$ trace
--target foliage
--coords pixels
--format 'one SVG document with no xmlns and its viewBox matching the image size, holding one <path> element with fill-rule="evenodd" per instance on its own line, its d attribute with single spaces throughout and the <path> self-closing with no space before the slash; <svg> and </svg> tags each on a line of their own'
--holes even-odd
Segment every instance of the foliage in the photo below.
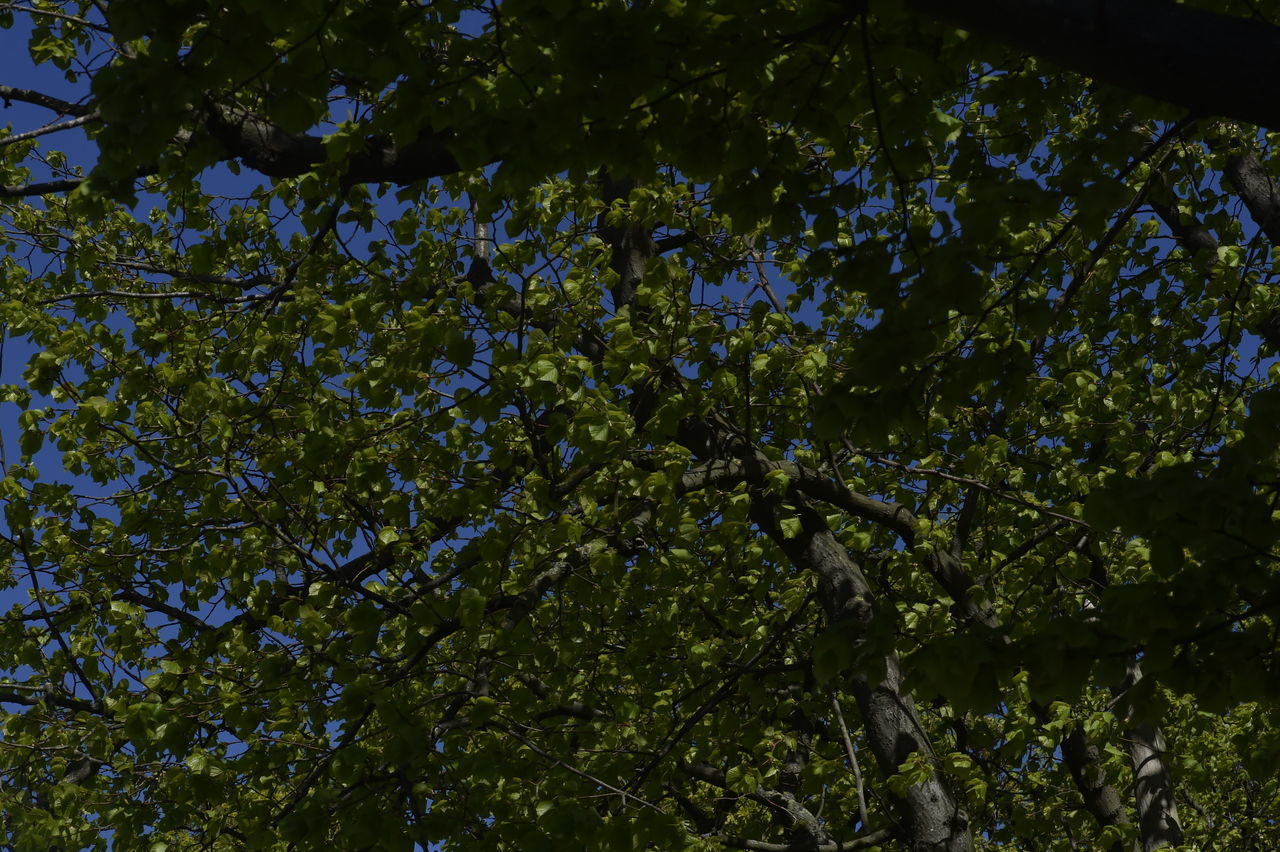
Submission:
<svg viewBox="0 0 1280 852">
<path fill-rule="evenodd" d="M 886 2 L 507 2 L 43 3 L 2 14 L 8 44 L 27 33 L 32 62 L 60 73 L 47 92 L 0 87 L 25 124 L 2 137 L 1 316 L 10 348 L 3 397 L 19 431 L 4 464 L 0 581 L 10 605 L 0 622 L 0 807 L 12 849 L 556 849 L 1104 848 L 1132 843 L 1259 850 L 1280 847 L 1277 603 L 1280 292 L 1274 267 L 1280 229 L 1273 135 L 1100 85 Z M 1275 4 L 1198 4 L 1238 17 L 1276 18 Z"/>
</svg>

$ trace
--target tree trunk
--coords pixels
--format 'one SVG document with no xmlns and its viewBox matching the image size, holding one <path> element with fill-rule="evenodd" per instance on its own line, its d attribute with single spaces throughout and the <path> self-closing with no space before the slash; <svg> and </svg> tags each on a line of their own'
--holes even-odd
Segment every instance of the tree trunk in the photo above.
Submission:
<svg viewBox="0 0 1280 852">
<path fill-rule="evenodd" d="M 1182 844 L 1183 836 L 1177 813 L 1173 785 L 1164 756 L 1167 749 L 1159 726 L 1143 721 L 1131 720 L 1124 734 L 1133 772 L 1133 785 L 1142 845 L 1144 852 Z M 1132 688 L 1143 677 L 1139 661 L 1135 660 L 1129 664 L 1128 674 L 1124 682 L 1115 692 L 1120 693 Z"/>
<path fill-rule="evenodd" d="M 1173 793 L 1173 787 L 1164 758 L 1165 744 L 1161 729 L 1156 725 L 1140 724 L 1129 729 L 1125 734 L 1134 775 L 1134 789 L 1144 852 L 1170 846 L 1181 845 L 1183 837 Z"/>
</svg>

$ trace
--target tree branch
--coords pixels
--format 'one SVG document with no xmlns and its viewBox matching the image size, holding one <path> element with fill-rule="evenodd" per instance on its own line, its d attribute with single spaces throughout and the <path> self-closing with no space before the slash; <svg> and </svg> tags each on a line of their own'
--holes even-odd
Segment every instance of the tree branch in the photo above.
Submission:
<svg viewBox="0 0 1280 852">
<path fill-rule="evenodd" d="M 94 112 L 94 107 L 87 104 L 79 104 L 61 99 L 33 90 L 0 85 L 0 99 L 6 108 L 11 106 L 11 101 L 16 101 L 44 107 L 54 111 L 61 115 L 84 116 Z"/>
<path fill-rule="evenodd" d="M 1224 171 L 1227 181 L 1244 202 L 1254 220 L 1274 246 L 1280 246 L 1280 193 L 1267 169 L 1253 151 L 1243 151 L 1228 157 Z"/>
<path fill-rule="evenodd" d="M 1017 51 L 1040 56 L 1083 75 L 1209 115 L 1219 115 L 1270 128 L 1280 127 L 1280 103 L 1257 84 L 1280 76 L 1280 28 L 1262 22 L 1199 9 L 1163 0 L 1084 3 L 1073 0 L 909 0 L 908 7 L 914 12 L 1005 44 Z"/>
<path fill-rule="evenodd" d="M 12 198 L 41 196 L 74 190 L 84 182 L 87 178 L 73 178 L 67 179 L 54 180 L 38 183 L 18 185 L 6 185 L 0 186 L 0 198 Z"/>
<path fill-rule="evenodd" d="M 270 123 L 266 118 L 239 107 L 213 106 L 205 112 L 204 123 L 215 138 L 223 145 L 229 156 L 240 159 L 243 164 L 268 177 L 283 178 L 301 175 L 328 161 L 323 140 L 317 136 L 289 133 Z M 344 178 L 351 183 L 389 183 L 406 184 L 459 171 L 462 167 L 447 146 L 455 140 L 451 133 L 428 132 L 414 142 L 401 146 L 394 145 L 388 140 L 374 137 L 367 140 L 365 147 L 347 160 Z"/>
<path fill-rule="evenodd" d="M 77 127 L 99 119 L 100 115 L 96 111 L 66 121 L 46 125 L 37 129 L 0 138 L 0 148 L 31 139 Z"/>
<path fill-rule="evenodd" d="M 719 837 L 715 839 L 728 848 L 750 850 L 754 852 L 815 852 L 849 852 L 883 844 L 893 838 L 889 829 L 881 829 L 853 840 L 820 844 L 815 847 L 798 844 L 780 844 L 729 836 Z"/>
<path fill-rule="evenodd" d="M 56 695 L 47 689 L 41 692 L 34 692 L 27 694 L 10 690 L 0 690 L 0 703 L 12 703 L 27 706 L 38 706 L 42 704 L 46 704 L 77 712 L 84 712 L 102 716 L 103 708 L 91 702 L 69 696 Z"/>
</svg>

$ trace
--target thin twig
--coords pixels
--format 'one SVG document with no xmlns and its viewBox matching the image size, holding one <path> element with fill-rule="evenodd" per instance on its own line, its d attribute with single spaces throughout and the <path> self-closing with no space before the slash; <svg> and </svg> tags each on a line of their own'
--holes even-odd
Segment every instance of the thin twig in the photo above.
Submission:
<svg viewBox="0 0 1280 852">
<path fill-rule="evenodd" d="M 878 455 L 857 451 L 857 454 L 907 473 L 932 476 L 977 488 L 992 494 L 1006 501 L 1029 508 L 1041 514 L 1084 528 L 1089 529 L 1089 524 L 1083 520 L 1059 513 L 1027 500 L 1015 496 L 978 480 L 949 473 L 935 469 L 910 466 Z"/>
<path fill-rule="evenodd" d="M 628 799 L 662 814 L 663 810 L 656 805 L 644 799 L 573 766 L 538 747 L 521 735 L 506 727 L 497 728 L 502 731 L 544 758 L 576 775 L 620 796 L 625 804 Z"/>
<path fill-rule="evenodd" d="M 7 11 L 20 12 L 30 15 L 46 17 L 76 23 L 98 32 L 109 33 L 109 28 L 103 25 L 84 18 L 56 11 L 8 3 L 0 4 L 0 10 Z"/>
<path fill-rule="evenodd" d="M 80 126 L 100 119 L 100 114 L 96 111 L 71 119 L 63 122 L 46 125 L 40 128 L 6 137 L 0 139 L 0 148 L 31 139 Z"/>
<path fill-rule="evenodd" d="M 834 713 L 855 778 L 860 823 L 863 831 L 869 830 L 870 826 L 865 797 L 863 779 L 860 767 L 848 729 L 837 697 L 832 696 L 832 704 Z"/>
<path fill-rule="evenodd" d="M 922 255 L 911 234 L 911 220 L 904 178 L 893 160 L 884 126 L 876 90 L 878 83 L 872 57 L 867 13 L 864 8 L 860 16 L 861 40 L 867 73 L 868 94 L 876 126 L 878 143 L 894 181 L 894 187 L 897 191 L 903 220 L 903 232 L 906 243 L 916 260 L 917 269 L 922 269 L 923 265 Z"/>
</svg>

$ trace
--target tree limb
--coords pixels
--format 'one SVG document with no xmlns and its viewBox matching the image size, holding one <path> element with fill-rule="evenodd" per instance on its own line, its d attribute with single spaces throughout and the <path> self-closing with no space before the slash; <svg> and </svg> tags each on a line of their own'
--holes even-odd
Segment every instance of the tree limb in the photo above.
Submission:
<svg viewBox="0 0 1280 852">
<path fill-rule="evenodd" d="M 282 178 L 302 175 L 329 160 L 322 138 L 313 135 L 288 133 L 261 116 L 239 107 L 213 106 L 204 113 L 204 123 L 230 156 L 267 177 Z M 451 133 L 427 132 L 416 141 L 403 145 L 395 145 L 386 139 L 374 137 L 367 140 L 365 147 L 347 159 L 344 177 L 350 183 L 389 183 L 405 184 L 456 172 L 462 167 L 447 146 L 455 140 Z"/>
<path fill-rule="evenodd" d="M 10 106 L 12 101 L 17 101 L 47 108 L 61 115 L 84 116 L 94 112 L 94 107 L 87 104 L 79 104 L 61 99 L 33 90 L 0 85 L 0 99 L 6 108 Z"/>
<path fill-rule="evenodd" d="M 1258 21 L 1212 12 L 1163 0 L 1082 3 L 1077 0 L 909 0 L 908 7 L 914 12 L 1008 45 L 1016 51 L 1039 56 L 1085 76 L 1191 109 L 1195 113 L 1223 116 L 1270 128 L 1280 127 L 1280 103 L 1258 81 L 1280 77 L 1280 28 Z"/>
<path fill-rule="evenodd" d="M 781 844 L 728 836 L 716 838 L 718 842 L 729 848 L 749 850 L 756 852 L 815 852 L 850 852 L 883 844 L 892 838 L 892 832 L 887 829 L 881 829 L 852 840 L 820 844 L 815 847 L 808 847 L 798 844 Z"/>
</svg>

